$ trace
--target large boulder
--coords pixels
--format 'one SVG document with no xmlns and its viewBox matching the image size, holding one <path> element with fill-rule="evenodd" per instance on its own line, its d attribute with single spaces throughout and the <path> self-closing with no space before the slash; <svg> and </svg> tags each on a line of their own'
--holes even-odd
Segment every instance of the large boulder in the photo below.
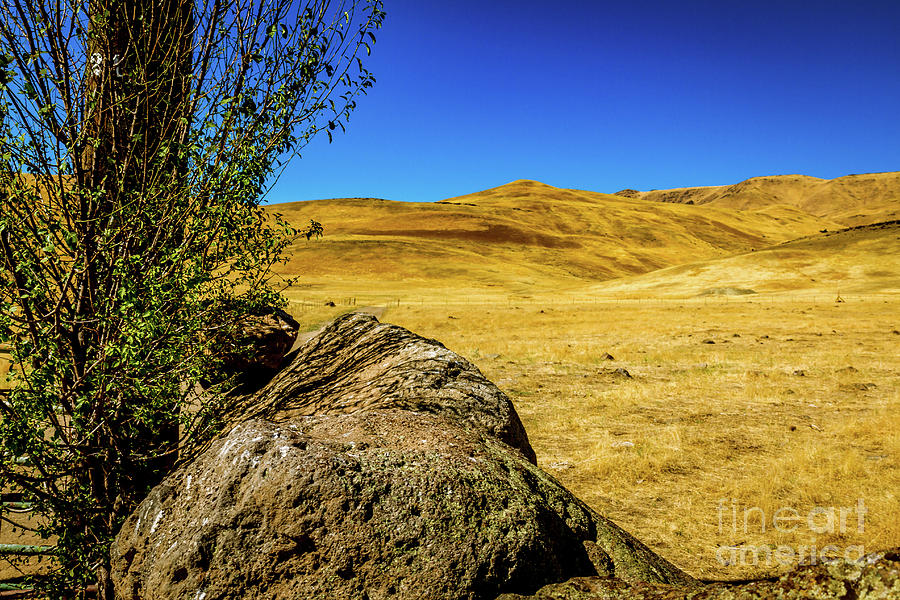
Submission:
<svg viewBox="0 0 900 600">
<path fill-rule="evenodd" d="M 124 525 L 113 550 L 118 598 L 288 599 L 317 598 L 492 599 L 503 591 L 531 592 L 548 583 L 586 575 L 618 576 L 626 580 L 690 584 L 690 579 L 590 509 L 523 456 L 488 434 L 464 428 L 442 416 L 382 410 L 354 414 L 301 417 L 279 424 L 255 420 L 238 425 L 187 468 L 182 469 L 159 486 Z"/>
<path fill-rule="evenodd" d="M 155 488 L 123 526 L 113 546 L 113 573 L 117 599 L 333 598 L 492 599 L 504 592 L 529 594 L 548 584 L 582 576 L 615 577 L 623 581 L 674 584 L 690 589 L 698 583 L 613 524 L 597 514 L 535 465 L 534 454 L 511 402 L 472 365 L 438 343 L 360 314 L 341 318 L 301 348 L 293 362 L 231 416 L 237 425 Z"/>
</svg>

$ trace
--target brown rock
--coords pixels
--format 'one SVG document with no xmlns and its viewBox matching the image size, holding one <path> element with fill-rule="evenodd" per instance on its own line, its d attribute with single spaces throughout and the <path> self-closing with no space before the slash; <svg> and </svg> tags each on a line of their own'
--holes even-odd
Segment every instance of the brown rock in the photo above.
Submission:
<svg viewBox="0 0 900 600">
<path fill-rule="evenodd" d="M 112 550 L 118 599 L 232 598 L 317 598 L 492 599 L 501 592 L 531 592 L 550 582 L 599 573 L 633 581 L 646 579 L 691 585 L 692 580 L 582 503 L 519 453 L 485 433 L 465 429 L 445 417 L 394 410 L 300 418 L 281 425 L 256 420 L 238 425 L 191 464 L 158 486 L 123 527 Z"/>
<path fill-rule="evenodd" d="M 501 593 L 532 593 L 544 585 L 578 576 L 603 575 L 621 579 L 695 586 L 696 582 L 584 504 L 534 464 L 534 456 L 511 402 L 470 363 L 435 342 L 363 315 L 347 315 L 302 347 L 293 363 L 235 413 L 240 423 L 156 487 L 123 526 L 112 548 L 116 594 L 119 599 L 331 598 L 492 599 Z"/>
<path fill-rule="evenodd" d="M 867 382 L 856 382 L 858 383 L 844 384 L 840 385 L 839 388 L 840 390 L 848 392 L 859 391 L 866 391 L 877 388 L 877 385 L 875 383 Z"/>
</svg>

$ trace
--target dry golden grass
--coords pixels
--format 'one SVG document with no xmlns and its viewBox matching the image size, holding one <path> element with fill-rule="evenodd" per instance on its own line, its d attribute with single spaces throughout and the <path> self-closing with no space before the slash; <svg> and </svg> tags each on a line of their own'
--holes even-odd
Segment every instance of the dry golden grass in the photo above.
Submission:
<svg viewBox="0 0 900 600">
<path fill-rule="evenodd" d="M 35 522 L 25 514 L 7 514 L 0 527 L 0 543 L 43 545 L 49 543 L 28 529 L 35 527 Z M 44 557 L 0 557 L 0 582 L 6 581 L 28 575 L 44 572 L 49 568 L 49 559 Z"/>
<path fill-rule="evenodd" d="M 11 357 L 7 348 L 3 347 L 0 347 L 0 390 L 8 389 L 9 385 L 7 378 L 11 365 Z"/>
<path fill-rule="evenodd" d="M 870 551 L 900 544 L 900 357 L 899 353 L 900 299 L 867 301 L 860 298 L 843 304 L 778 301 L 690 301 L 554 304 L 551 297 L 542 302 L 478 304 L 405 304 L 389 309 L 382 319 L 437 339 L 473 361 L 514 400 L 542 465 L 579 496 L 693 575 L 706 578 L 738 578 L 770 573 L 784 567 L 775 562 L 752 565 L 749 558 L 729 566 L 731 544 L 741 548 L 787 546 L 799 553 L 812 546 L 820 550 L 832 543 L 843 551 L 858 544 Z M 805 521 L 792 532 L 773 531 L 772 517 L 814 512 L 814 526 L 823 528 L 832 507 L 839 520 L 833 533 L 816 534 Z M 863 531 L 857 531 L 857 512 L 845 511 L 845 532 L 839 527 L 840 507 L 855 509 L 860 498 L 866 509 Z M 621 366 L 633 376 L 627 379 L 613 371 Z M 760 512 L 765 513 L 768 527 L 761 531 Z"/>
</svg>

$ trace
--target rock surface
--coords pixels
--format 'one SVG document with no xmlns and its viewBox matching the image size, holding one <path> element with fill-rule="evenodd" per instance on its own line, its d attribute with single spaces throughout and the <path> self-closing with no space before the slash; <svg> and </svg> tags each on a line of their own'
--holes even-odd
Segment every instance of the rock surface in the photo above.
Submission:
<svg viewBox="0 0 900 600">
<path fill-rule="evenodd" d="M 254 420 L 237 426 L 188 468 L 177 472 L 154 491 L 122 529 L 115 546 L 116 588 L 119 598 L 247 598 L 387 598 L 434 599 L 492 598 L 504 591 L 530 592 L 550 582 L 597 573 L 636 580 L 690 583 L 690 579 L 584 505 L 548 475 L 490 435 L 466 430 L 443 417 L 395 410 L 298 418 L 284 425 Z"/>
<path fill-rule="evenodd" d="M 232 422 L 256 418 L 282 422 L 297 416 L 353 413 L 365 410 L 398 409 L 446 416 L 463 426 L 487 432 L 520 451 L 532 462 L 536 462 L 535 454 L 528 441 L 526 432 L 509 398 L 484 376 L 474 365 L 436 341 L 423 338 L 403 328 L 381 323 L 371 315 L 352 313 L 338 319 L 299 349 L 289 365 L 264 388 L 236 407 Z"/>
<path fill-rule="evenodd" d="M 117 599 L 333 598 L 492 599 L 504 592 L 529 594 L 550 583 L 592 575 L 616 576 L 620 581 L 677 584 L 689 590 L 698 583 L 581 502 L 536 465 L 528 439 L 509 399 L 472 365 L 438 343 L 356 313 L 341 318 L 301 348 L 295 360 L 234 414 L 236 426 L 156 488 L 124 525 L 113 546 L 113 573 Z"/>
</svg>

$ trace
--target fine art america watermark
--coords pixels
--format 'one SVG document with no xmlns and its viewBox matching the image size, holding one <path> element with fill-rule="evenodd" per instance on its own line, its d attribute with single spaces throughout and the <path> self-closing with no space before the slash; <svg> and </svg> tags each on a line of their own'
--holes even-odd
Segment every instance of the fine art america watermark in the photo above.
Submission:
<svg viewBox="0 0 900 600">
<path fill-rule="evenodd" d="M 720 499 L 717 507 L 718 529 L 720 535 L 730 534 L 734 538 L 750 534 L 764 534 L 768 531 L 783 533 L 809 532 L 816 535 L 856 533 L 864 533 L 866 516 L 868 511 L 861 497 L 853 507 L 833 507 L 816 506 L 806 511 L 801 511 L 789 506 L 784 506 L 768 513 L 759 506 L 742 506 L 736 499 Z M 762 566 L 766 567 L 815 564 L 840 559 L 856 561 L 864 557 L 866 551 L 862 545 L 851 545 L 844 547 L 831 544 L 819 548 L 815 543 L 795 546 L 787 545 L 764 545 L 758 546 L 741 543 L 730 546 L 720 546 L 716 552 L 716 558 L 723 566 Z"/>
</svg>

